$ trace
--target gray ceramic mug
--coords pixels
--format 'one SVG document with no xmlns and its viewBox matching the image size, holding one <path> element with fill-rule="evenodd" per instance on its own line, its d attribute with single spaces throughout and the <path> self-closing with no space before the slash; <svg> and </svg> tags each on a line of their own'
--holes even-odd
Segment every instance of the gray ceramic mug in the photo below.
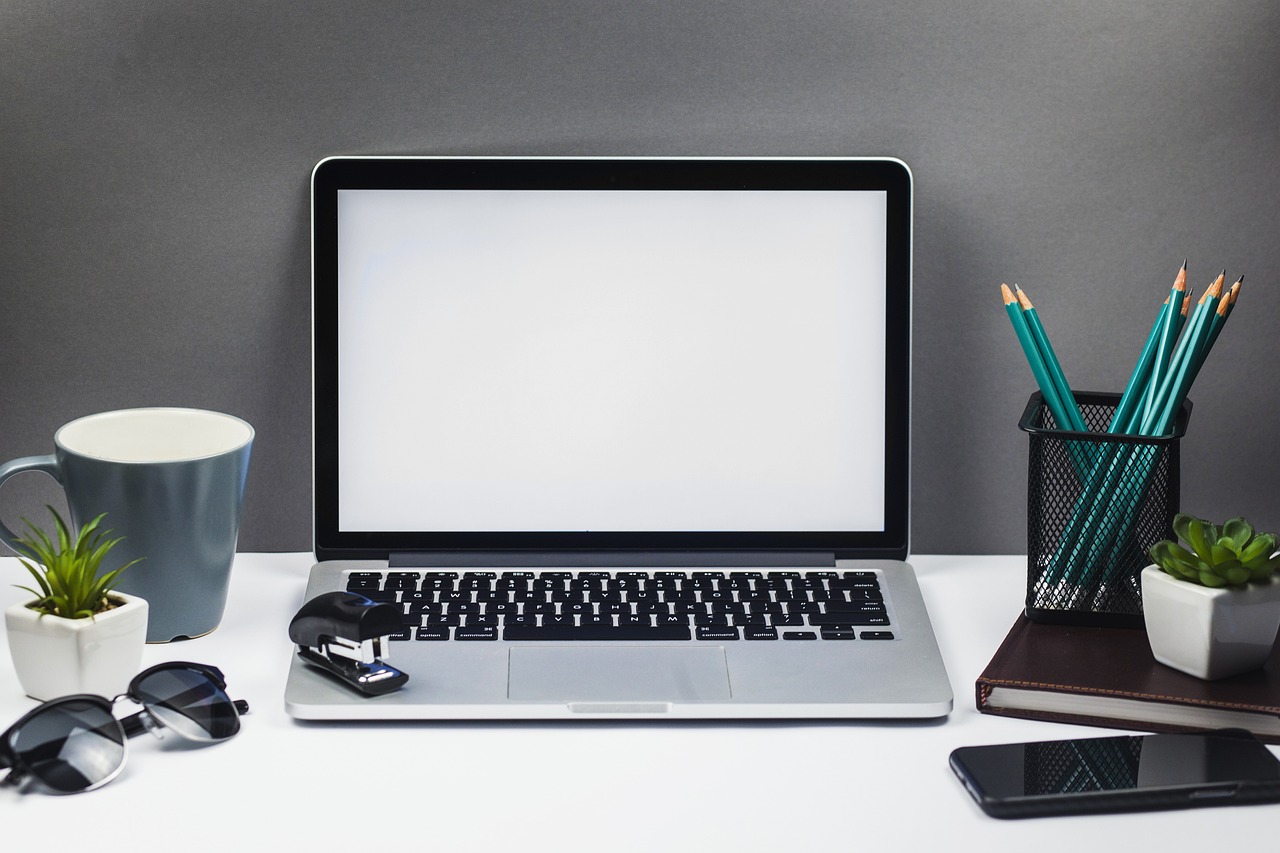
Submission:
<svg viewBox="0 0 1280 853">
<path fill-rule="evenodd" d="M 137 408 L 90 415 L 63 425 L 54 436 L 55 454 L 17 459 L 0 466 L 0 483 L 22 471 L 44 471 L 63 486 L 73 524 L 81 525 L 105 512 L 104 526 L 123 539 L 109 555 L 105 570 L 142 557 L 120 576 L 119 590 L 147 599 L 149 606 L 148 643 L 205 635 L 216 628 L 223 617 L 254 433 L 249 423 L 230 415 L 194 409 L 170 408 Z M 0 541 L 14 548 L 14 534 L 0 522 Z"/>
</svg>

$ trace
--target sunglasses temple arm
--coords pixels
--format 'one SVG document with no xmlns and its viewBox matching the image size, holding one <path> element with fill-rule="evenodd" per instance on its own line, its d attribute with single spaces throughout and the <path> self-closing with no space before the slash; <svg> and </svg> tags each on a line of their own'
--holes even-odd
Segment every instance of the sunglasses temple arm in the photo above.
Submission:
<svg viewBox="0 0 1280 853">
<path fill-rule="evenodd" d="M 164 723 L 144 710 L 119 720 L 127 738 L 131 738 L 148 731 L 148 726 L 145 720 L 148 716 L 155 727 L 164 727 Z M 233 704 L 238 714 L 243 715 L 248 713 L 250 704 L 245 700 L 234 700 Z M 0 763 L 0 767 L 5 766 Z"/>
<path fill-rule="evenodd" d="M 144 715 L 149 716 L 146 711 L 141 711 L 120 720 L 121 725 L 127 738 L 132 738 L 147 731 L 148 727 L 144 720 Z M 157 725 L 164 725 L 152 717 L 153 722 Z"/>
</svg>

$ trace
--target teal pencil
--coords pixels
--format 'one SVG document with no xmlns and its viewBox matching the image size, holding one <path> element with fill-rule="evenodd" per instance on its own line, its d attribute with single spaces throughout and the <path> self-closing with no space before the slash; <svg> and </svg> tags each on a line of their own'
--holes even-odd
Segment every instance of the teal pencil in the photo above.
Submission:
<svg viewBox="0 0 1280 853">
<path fill-rule="evenodd" d="M 1144 402 L 1144 417 L 1148 416 L 1156 404 L 1155 397 L 1159 384 L 1169 367 L 1177 335 L 1177 324 L 1175 318 L 1180 315 L 1183 300 L 1185 296 L 1187 260 L 1176 276 L 1168 302 L 1164 308 L 1161 324 L 1162 328 L 1158 347 L 1153 364 L 1151 378 L 1148 384 L 1148 393 Z"/>
<path fill-rule="evenodd" d="M 1148 435 L 1163 435 L 1171 432 L 1176 421 L 1177 414 L 1186 398 L 1218 335 L 1221 331 L 1237 299 L 1242 281 L 1243 276 L 1232 287 L 1229 293 L 1222 296 L 1211 318 L 1206 324 L 1208 331 L 1202 334 L 1203 343 L 1194 350 L 1188 350 L 1188 360 L 1186 364 L 1179 366 L 1177 382 L 1155 419 L 1149 427 Z M 1140 497 L 1135 495 L 1119 515 L 1120 523 L 1108 532 L 1112 537 L 1107 558 L 1101 562 L 1110 567 L 1115 564 L 1117 555 L 1125 546 L 1132 527 L 1133 519 Z M 1146 458 L 1134 459 L 1136 475 L 1142 483 L 1149 476 L 1154 457 L 1149 451 Z M 1219 290 L 1226 271 L 1213 285 Z"/>
<path fill-rule="evenodd" d="M 1212 323 L 1209 339 L 1206 346 L 1206 350 L 1211 349 L 1221 331 L 1222 327 L 1234 309 L 1243 281 L 1243 275 L 1232 286 L 1227 294 L 1223 297 Z M 1223 304 L 1227 305 L 1223 312 Z"/>
<path fill-rule="evenodd" d="M 1079 411 L 1078 404 L 1071 390 L 1037 312 L 1026 293 L 1015 284 L 1015 295 L 1049 376 L 1057 392 L 1067 420 L 1062 426 L 1078 431 L 1089 431 Z"/>
<path fill-rule="evenodd" d="M 1068 422 L 1062 403 L 1033 338 L 1021 308 L 1007 284 L 1001 284 L 1001 291 L 1006 310 L 1023 350 L 1027 361 L 1040 388 L 1045 402 L 1060 428 L 1065 427 Z"/>
<path fill-rule="evenodd" d="M 1192 366 L 1197 360 L 1198 353 L 1207 341 L 1211 326 L 1210 318 L 1215 314 L 1219 304 L 1225 275 L 1225 271 L 1210 286 L 1202 296 L 1191 319 L 1187 330 L 1179 341 L 1168 371 L 1161 381 L 1155 397 L 1156 403 L 1152 411 L 1144 415 L 1138 432 L 1142 435 L 1154 436 L 1163 434 L 1166 428 L 1167 413 L 1175 412 L 1181 403 L 1178 393 L 1180 386 L 1184 392 L 1189 385 L 1186 381 L 1189 374 L 1193 375 Z"/>
<path fill-rule="evenodd" d="M 1126 424 L 1142 398 L 1147 387 L 1156 351 L 1159 344 L 1164 318 L 1164 306 L 1158 314 L 1111 420 L 1108 427 L 1108 433 L 1124 432 Z M 1166 298 L 1165 307 L 1170 302 Z"/>
<path fill-rule="evenodd" d="M 1109 432 L 1123 434 L 1138 434 L 1144 414 L 1142 403 L 1147 392 L 1147 387 L 1150 382 L 1150 363 L 1147 372 L 1141 378 L 1141 385 L 1136 389 L 1122 420 L 1118 417 L 1114 418 Z M 1181 335 L 1187 322 L 1192 293 L 1188 290 L 1177 319 L 1177 334 Z M 1158 338 L 1162 314 L 1157 320 L 1156 326 L 1153 332 Z"/>
<path fill-rule="evenodd" d="M 1201 341 L 1195 349 L 1189 352 L 1184 364 L 1180 366 L 1176 383 L 1150 427 L 1153 431 L 1148 435 L 1162 435 L 1171 429 L 1176 412 L 1188 394 L 1192 385 L 1225 321 L 1231 305 L 1229 294 L 1219 300 L 1211 317 L 1206 318 L 1202 326 Z M 1213 285 L 1220 291 L 1226 271 Z"/>
</svg>

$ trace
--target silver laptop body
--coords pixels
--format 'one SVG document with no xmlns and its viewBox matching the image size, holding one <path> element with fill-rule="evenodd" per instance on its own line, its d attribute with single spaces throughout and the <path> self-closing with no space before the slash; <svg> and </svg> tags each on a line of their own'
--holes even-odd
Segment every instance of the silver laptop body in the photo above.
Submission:
<svg viewBox="0 0 1280 853">
<path fill-rule="evenodd" d="M 383 658 L 410 677 L 400 689 L 370 697 L 295 656 L 286 687 L 287 712 L 300 719 L 935 718 L 950 713 L 952 691 L 907 553 L 910 341 L 911 177 L 905 165 L 893 159 L 353 158 L 324 159 L 312 174 L 316 562 L 303 601 L 336 590 L 369 590 L 402 610 L 405 627 Z M 671 626 L 638 639 L 620 630 L 624 620 L 643 631 Z M 588 593 L 541 592 L 580 583 Z"/>
</svg>

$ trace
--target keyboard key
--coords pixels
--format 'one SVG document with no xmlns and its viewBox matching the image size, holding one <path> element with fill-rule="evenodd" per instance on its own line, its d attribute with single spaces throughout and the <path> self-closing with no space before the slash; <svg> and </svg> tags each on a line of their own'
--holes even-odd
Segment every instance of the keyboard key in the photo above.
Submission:
<svg viewBox="0 0 1280 853">
<path fill-rule="evenodd" d="M 837 625 L 858 625 L 862 626 L 875 625 L 889 625 L 890 621 L 887 616 L 881 613 L 834 612 L 832 613 L 814 613 L 808 614 L 808 622 L 810 626 Z"/>
<path fill-rule="evenodd" d="M 834 591 L 864 590 L 879 591 L 880 588 L 878 582 L 874 579 L 868 580 L 833 580 L 828 583 L 828 588 Z"/>
<path fill-rule="evenodd" d="M 853 640 L 857 638 L 857 632 L 850 626 L 824 626 L 821 630 L 820 635 L 823 640 Z"/>
<path fill-rule="evenodd" d="M 490 626 L 488 627 L 460 627 L 455 629 L 454 634 L 454 639 L 460 641 L 496 640 L 498 636 L 498 628 Z"/>
<path fill-rule="evenodd" d="M 785 631 L 782 635 L 782 640 L 817 640 L 817 634 L 809 631 Z"/>
<path fill-rule="evenodd" d="M 407 613 L 412 614 L 442 614 L 444 610 L 442 605 L 438 603 L 427 601 L 429 602 L 415 602 L 408 605 Z"/>
<path fill-rule="evenodd" d="M 862 600 L 849 602 L 836 600 L 826 602 L 824 610 L 828 612 L 861 612 L 868 613 L 877 612 L 881 613 L 885 612 L 885 606 L 882 600 L 868 601 Z"/>
<path fill-rule="evenodd" d="M 373 601 L 378 602 L 396 603 L 399 592 L 394 590 L 348 590 L 363 595 Z"/>
<path fill-rule="evenodd" d="M 771 627 L 748 626 L 744 628 L 743 635 L 746 640 L 779 640 L 778 629 Z"/>
<path fill-rule="evenodd" d="M 691 631 L 687 626 L 611 625 L 545 625 L 540 626 L 514 625 L 509 622 L 503 630 L 502 639 L 509 641 L 614 641 L 691 640 Z"/>
<path fill-rule="evenodd" d="M 735 641 L 739 639 L 739 633 L 737 627 L 699 627 L 697 630 L 697 639 L 701 641 Z"/>
<path fill-rule="evenodd" d="M 384 584 L 384 590 L 414 590 L 418 589 L 418 583 L 416 579 L 400 579 L 388 578 Z"/>
<path fill-rule="evenodd" d="M 883 601 L 883 594 L 877 589 L 849 589 L 835 591 L 831 598 L 835 600 L 862 601 L 871 601 L 878 602 Z"/>
<path fill-rule="evenodd" d="M 451 602 L 446 603 L 447 612 L 452 615 L 466 616 L 479 614 L 482 610 L 482 606 L 476 603 L 472 603 L 468 601 L 456 602 Z"/>
<path fill-rule="evenodd" d="M 423 641 L 446 641 L 450 639 L 449 628 L 444 626 L 431 626 L 418 628 L 415 634 L 416 640 Z"/>
<path fill-rule="evenodd" d="M 894 639 L 894 634 L 890 631 L 863 631 L 860 635 L 862 640 L 890 640 Z"/>
</svg>

